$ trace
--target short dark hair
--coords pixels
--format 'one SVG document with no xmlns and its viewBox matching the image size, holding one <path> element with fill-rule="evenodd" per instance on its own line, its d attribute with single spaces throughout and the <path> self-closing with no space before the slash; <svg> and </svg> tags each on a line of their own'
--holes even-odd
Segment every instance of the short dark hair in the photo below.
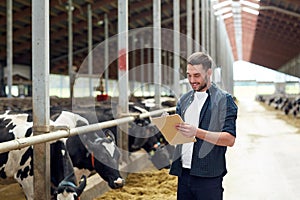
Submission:
<svg viewBox="0 0 300 200">
<path fill-rule="evenodd" d="M 188 57 L 187 62 L 188 64 L 193 65 L 198 65 L 202 64 L 203 68 L 203 69 L 207 70 L 211 68 L 212 66 L 212 60 L 210 56 L 202 52 L 196 52 L 194 53 Z"/>
</svg>

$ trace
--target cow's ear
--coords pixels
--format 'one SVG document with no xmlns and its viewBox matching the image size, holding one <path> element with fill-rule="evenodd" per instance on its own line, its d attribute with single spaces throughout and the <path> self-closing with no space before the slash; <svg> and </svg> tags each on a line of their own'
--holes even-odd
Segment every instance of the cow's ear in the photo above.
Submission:
<svg viewBox="0 0 300 200">
<path fill-rule="evenodd" d="M 87 122 L 80 119 L 76 121 L 76 127 L 80 127 L 88 125 L 89 124 L 85 123 Z"/>
<path fill-rule="evenodd" d="M 104 133 L 107 138 L 111 138 L 113 142 L 114 141 L 115 143 L 115 137 L 112 131 L 108 129 L 107 128 L 104 132 Z"/>
</svg>

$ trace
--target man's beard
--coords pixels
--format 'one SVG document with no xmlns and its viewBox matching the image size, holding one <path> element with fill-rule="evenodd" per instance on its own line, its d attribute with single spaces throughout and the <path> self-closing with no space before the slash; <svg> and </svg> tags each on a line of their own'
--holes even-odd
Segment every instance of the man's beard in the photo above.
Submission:
<svg viewBox="0 0 300 200">
<path fill-rule="evenodd" d="M 199 86 L 200 87 L 196 90 L 195 91 L 199 92 L 203 90 L 203 89 L 207 87 L 207 83 L 204 84 Z"/>
<path fill-rule="evenodd" d="M 200 85 L 198 89 L 194 90 L 198 92 L 199 92 L 203 90 L 203 89 L 207 87 L 208 79 L 207 75 L 204 80 L 205 81 L 204 84 Z"/>
</svg>

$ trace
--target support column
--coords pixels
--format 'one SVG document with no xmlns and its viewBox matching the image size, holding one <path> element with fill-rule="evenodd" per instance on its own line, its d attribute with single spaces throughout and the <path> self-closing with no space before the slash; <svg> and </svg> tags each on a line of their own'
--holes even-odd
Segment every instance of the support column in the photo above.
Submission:
<svg viewBox="0 0 300 200">
<path fill-rule="evenodd" d="M 151 79 L 152 75 L 151 77 L 152 72 L 151 69 L 153 65 L 153 63 L 151 63 L 151 56 L 152 58 L 151 51 L 151 42 L 152 42 L 149 38 L 148 43 L 147 58 L 148 63 L 147 68 L 147 72 L 148 88 L 149 96 L 151 96 L 151 84 L 149 83 L 152 83 L 152 77 Z"/>
<path fill-rule="evenodd" d="M 5 91 L 4 74 L 4 69 L 3 64 L 2 66 L 0 62 L 0 97 L 4 97 L 6 96 Z"/>
<path fill-rule="evenodd" d="M 210 36 L 211 51 L 210 55 L 214 61 L 215 63 L 216 61 L 216 45 L 215 41 L 216 41 L 215 31 L 216 23 L 215 25 L 216 19 L 214 14 L 214 10 L 213 8 L 215 1 L 211 1 L 210 6 L 210 30 L 211 38 Z"/>
<path fill-rule="evenodd" d="M 231 47 L 228 35 L 226 29 L 226 27 L 221 15 L 217 15 L 218 19 L 216 22 L 217 26 L 216 27 L 216 55 L 216 59 L 220 72 L 221 78 L 221 82 L 216 84 L 218 84 L 223 89 L 224 89 L 230 93 L 233 94 L 233 59 L 234 61 Z"/>
<path fill-rule="evenodd" d="M 12 0 L 7 0 L 7 80 L 8 92 L 7 97 L 11 98 L 12 97 L 12 93 L 13 75 L 13 35 L 13 27 L 12 22 L 13 24 L 12 17 L 13 19 L 12 10 Z"/>
<path fill-rule="evenodd" d="M 174 0 L 173 5 L 173 9 L 174 17 L 173 15 L 174 22 L 173 20 L 174 32 L 174 57 L 173 61 L 174 63 L 173 86 L 173 90 L 175 94 L 176 97 L 179 97 L 181 92 L 179 83 L 180 79 L 180 0 Z"/>
<path fill-rule="evenodd" d="M 222 49 L 225 48 L 224 34 L 226 35 L 226 28 L 224 24 L 224 21 L 221 15 L 218 15 L 217 18 L 218 18 L 217 22 L 216 35 L 216 56 L 217 54 L 216 62 L 219 68 L 220 66 L 221 68 L 223 57 L 223 53 Z"/>
<path fill-rule="evenodd" d="M 130 84 L 131 86 L 130 91 L 131 89 L 131 93 L 135 93 L 134 92 L 136 85 L 136 68 L 135 70 L 136 64 L 136 55 L 135 51 L 136 47 L 136 35 L 134 32 L 131 37 L 131 45 L 132 57 L 131 66 L 132 64 L 131 69 L 132 69 L 131 74 L 131 84 Z"/>
<path fill-rule="evenodd" d="M 207 50 L 206 49 L 206 36 L 207 38 L 206 33 L 206 16 L 205 14 L 206 10 L 205 5 L 207 0 L 201 0 L 201 47 L 202 47 L 201 51 Z"/>
<path fill-rule="evenodd" d="M 209 9 L 210 1 L 206 1 L 205 4 L 205 17 L 206 25 L 205 23 L 206 39 L 206 49 L 208 54 L 212 53 L 211 52 L 210 45 L 211 40 L 210 31 L 210 20 Z"/>
<path fill-rule="evenodd" d="M 192 13 L 193 15 L 192 8 L 192 0 L 186 0 L 187 6 L 187 28 L 186 26 L 187 30 L 187 56 L 185 57 L 189 57 L 192 53 L 193 49 L 192 44 Z"/>
<path fill-rule="evenodd" d="M 144 68 L 145 70 L 144 61 L 144 39 L 143 35 L 141 36 L 140 37 L 140 57 L 141 73 L 140 71 L 141 81 L 140 79 L 141 83 L 141 88 L 142 96 L 144 96 L 144 90 L 145 76 L 145 72 Z"/>
<path fill-rule="evenodd" d="M 49 117 L 50 113 L 49 108 L 50 103 L 49 100 L 49 29 L 49 1 L 33 0 L 32 3 L 32 60 L 33 92 L 33 134 L 36 135 L 49 132 Z M 34 162 L 34 199 L 41 199 L 50 200 L 50 150 L 49 143 L 41 143 L 34 146 L 33 158 Z"/>
<path fill-rule="evenodd" d="M 217 62 L 216 55 L 216 38 L 215 31 L 216 23 L 215 25 L 216 19 L 214 13 L 214 9 L 213 7 L 215 3 L 215 1 L 211 1 L 210 6 L 210 35 L 211 33 L 210 39 L 211 51 L 210 55 L 213 61 L 213 63 L 212 68 L 213 72 L 215 72 L 216 68 L 217 68 L 216 63 Z M 216 78 L 215 76 L 218 74 L 213 73 L 212 76 L 212 80 L 215 80 Z"/>
<path fill-rule="evenodd" d="M 109 90 L 108 84 L 109 76 L 109 41 L 108 43 L 109 36 L 109 32 L 108 27 L 109 29 L 109 25 L 108 22 L 109 24 L 108 18 L 106 13 L 105 13 L 104 17 L 104 21 L 105 37 L 105 66 L 104 71 L 105 69 L 105 90 L 107 95 Z"/>
<path fill-rule="evenodd" d="M 93 95 L 93 90 L 92 79 L 91 77 L 93 73 L 93 64 L 92 47 L 93 43 L 92 38 L 92 14 L 91 3 L 88 3 L 87 8 L 88 20 L 88 62 L 89 86 L 89 94 L 91 98 Z"/>
<path fill-rule="evenodd" d="M 118 52 L 119 56 L 118 61 L 118 71 L 119 93 L 119 108 L 118 112 L 119 116 L 125 113 L 129 113 L 128 104 L 128 1 L 118 0 Z M 118 126 L 118 145 L 122 150 L 122 161 L 128 162 L 128 124 L 126 123 Z"/>
<path fill-rule="evenodd" d="M 74 88 L 73 88 L 75 80 L 75 73 L 73 69 L 73 26 L 72 28 L 73 21 L 73 9 L 74 9 L 72 0 L 68 0 L 68 71 L 69 75 L 70 93 L 70 100 L 72 101 L 73 96 L 74 92 Z"/>
<path fill-rule="evenodd" d="M 169 52 L 165 51 L 161 54 L 163 54 L 163 58 L 162 73 L 162 83 L 163 85 L 167 85 L 168 83 L 168 75 L 169 77 L 168 70 L 168 53 Z"/>
<path fill-rule="evenodd" d="M 161 108 L 161 73 L 162 75 L 161 66 L 161 0 L 157 0 L 153 1 L 153 28 L 154 26 L 153 33 L 153 43 L 154 59 L 153 68 L 154 66 L 154 70 L 153 77 L 154 75 L 155 93 L 155 103 L 157 108 Z"/>
<path fill-rule="evenodd" d="M 195 34 L 195 52 L 201 51 L 200 50 L 200 19 L 199 14 L 200 16 L 199 11 L 199 0 L 195 0 L 194 3 L 195 19 L 194 23 L 195 27 L 194 26 Z"/>
</svg>

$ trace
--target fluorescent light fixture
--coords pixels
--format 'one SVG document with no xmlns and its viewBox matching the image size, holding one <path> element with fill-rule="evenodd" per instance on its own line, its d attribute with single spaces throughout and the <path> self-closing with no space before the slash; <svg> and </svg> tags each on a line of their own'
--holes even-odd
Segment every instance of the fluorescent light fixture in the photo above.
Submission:
<svg viewBox="0 0 300 200">
<path fill-rule="evenodd" d="M 249 8 L 245 7 L 243 7 L 242 10 L 246 12 L 254 15 L 258 15 L 259 13 L 259 11 Z"/>
<path fill-rule="evenodd" d="M 224 15 L 223 14 L 222 19 L 226 19 L 232 17 L 233 15 L 233 13 L 229 13 Z"/>
<path fill-rule="evenodd" d="M 103 26 L 104 22 L 103 20 L 99 20 L 98 22 L 97 20 L 97 25 L 101 26 L 102 24 Z"/>
<path fill-rule="evenodd" d="M 67 10 L 69 10 L 70 7 L 72 12 L 75 8 L 74 6 L 69 7 L 71 6 L 67 5 L 66 5 L 65 8 Z"/>
<path fill-rule="evenodd" d="M 232 1 L 233 0 L 228 0 L 223 2 L 222 2 L 215 5 L 213 7 L 215 10 L 226 6 L 231 5 Z"/>
<path fill-rule="evenodd" d="M 259 4 L 250 2 L 245 0 L 241 0 L 241 4 L 248 6 L 255 9 L 259 9 L 260 5 Z"/>
<path fill-rule="evenodd" d="M 232 7 L 225 7 L 219 10 L 214 13 L 216 15 L 221 15 L 228 12 L 232 11 Z"/>
</svg>

